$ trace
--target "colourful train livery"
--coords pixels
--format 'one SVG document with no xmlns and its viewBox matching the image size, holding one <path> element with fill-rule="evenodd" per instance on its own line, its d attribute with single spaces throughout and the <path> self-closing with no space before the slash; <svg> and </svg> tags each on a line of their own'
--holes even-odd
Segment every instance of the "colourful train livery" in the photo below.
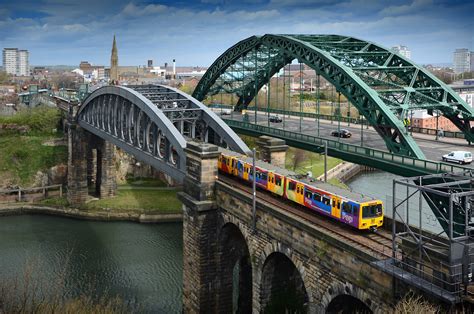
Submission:
<svg viewBox="0 0 474 314">
<path fill-rule="evenodd" d="M 257 160 L 255 170 L 256 186 L 262 189 L 301 205 L 317 213 L 331 217 L 343 223 L 354 227 L 358 229 L 368 229 L 374 231 L 383 225 L 383 219 L 384 211 L 382 201 L 374 199 L 325 183 L 317 181 L 313 183 L 305 178 L 299 177 L 295 174 L 285 169 L 279 168 Z M 218 160 L 218 169 L 222 172 L 239 178 L 248 182 L 253 182 L 254 178 L 252 160 L 246 156 L 228 151 L 223 151 Z"/>
</svg>

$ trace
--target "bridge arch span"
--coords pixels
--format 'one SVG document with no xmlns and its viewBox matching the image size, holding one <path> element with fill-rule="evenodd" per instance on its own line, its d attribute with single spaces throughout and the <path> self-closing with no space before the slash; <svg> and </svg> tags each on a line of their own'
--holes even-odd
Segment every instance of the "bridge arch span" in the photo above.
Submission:
<svg viewBox="0 0 474 314">
<path fill-rule="evenodd" d="M 351 313 L 355 312 L 360 313 L 381 313 L 383 311 L 371 298 L 364 290 L 347 282 L 343 283 L 338 281 L 333 283 L 326 291 L 322 298 L 321 305 L 321 309 L 328 313 Z"/>
<path fill-rule="evenodd" d="M 188 139 L 196 139 L 227 147 L 241 153 L 248 154 L 250 150 L 235 132 L 209 109 L 194 98 L 176 89 L 167 86 L 155 85 L 139 85 L 137 86 L 105 86 L 94 91 L 83 101 L 76 115 L 77 124 L 86 130 L 114 144 L 138 159 L 169 175 L 178 182 L 182 182 L 185 176 L 186 158 L 184 151 Z"/>
<path fill-rule="evenodd" d="M 301 273 L 298 268 L 288 256 L 280 252 L 272 252 L 265 260 L 261 269 L 260 292 L 260 305 L 263 312 L 271 313 L 280 311 L 284 309 L 289 312 L 300 313 L 307 312 L 310 303 L 308 289 L 305 284 Z"/>
<path fill-rule="evenodd" d="M 430 114 L 435 110 L 451 120 L 464 134 L 467 140 L 474 142 L 474 134 L 471 130 L 470 121 L 474 121 L 474 111 L 455 92 L 426 70 L 400 55 L 374 43 L 351 37 L 336 35 L 279 35 L 267 34 L 263 36 L 252 36 L 236 44 L 223 53 L 211 66 L 200 81 L 193 94 L 196 99 L 203 100 L 208 96 L 220 93 L 230 93 L 238 95 L 237 109 L 245 109 L 259 91 L 282 67 L 296 59 L 312 68 L 329 82 L 354 105 L 384 140 L 389 151 L 424 159 L 424 154 L 404 126 L 403 121 L 412 109 L 427 109 Z"/>
<path fill-rule="evenodd" d="M 218 252 L 220 269 L 219 273 L 221 277 L 218 301 L 218 307 L 221 312 L 234 313 L 250 313 L 252 310 L 252 266 L 249 249 L 245 238 L 239 227 L 232 223 L 226 223 L 220 228 L 219 235 L 219 247 Z"/>
</svg>

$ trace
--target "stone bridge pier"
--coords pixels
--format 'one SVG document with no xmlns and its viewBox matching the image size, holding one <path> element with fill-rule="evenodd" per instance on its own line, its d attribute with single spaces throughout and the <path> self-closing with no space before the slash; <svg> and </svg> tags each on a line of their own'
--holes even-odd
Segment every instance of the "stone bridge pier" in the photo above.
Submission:
<svg viewBox="0 0 474 314">
<path fill-rule="evenodd" d="M 258 199 L 256 209 L 257 217 L 256 228 L 252 229 L 252 195 L 218 180 L 217 165 L 218 152 L 215 146 L 208 144 L 188 143 L 186 150 L 187 158 L 187 174 L 184 191 L 178 195 L 183 204 L 184 217 L 183 224 L 184 257 L 183 264 L 183 309 L 185 313 L 333 313 L 340 312 L 387 313 L 394 302 L 392 292 L 392 278 L 370 265 L 370 258 L 342 240 L 300 218 Z"/>
<path fill-rule="evenodd" d="M 77 205 L 85 203 L 90 195 L 101 198 L 110 197 L 116 195 L 116 170 L 113 159 L 114 157 L 115 146 L 85 130 L 75 123 L 70 123 L 68 130 L 68 189 L 67 198 L 70 204 L 75 204 Z"/>
</svg>

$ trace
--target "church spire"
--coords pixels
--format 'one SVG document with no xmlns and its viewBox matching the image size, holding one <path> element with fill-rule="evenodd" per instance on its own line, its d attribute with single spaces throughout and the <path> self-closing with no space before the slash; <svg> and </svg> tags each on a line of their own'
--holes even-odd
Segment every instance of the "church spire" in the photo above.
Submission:
<svg viewBox="0 0 474 314">
<path fill-rule="evenodd" d="M 117 50 L 115 34 L 113 40 L 113 45 L 111 55 L 110 75 L 110 83 L 113 84 L 117 84 L 118 82 L 118 54 Z"/>
</svg>

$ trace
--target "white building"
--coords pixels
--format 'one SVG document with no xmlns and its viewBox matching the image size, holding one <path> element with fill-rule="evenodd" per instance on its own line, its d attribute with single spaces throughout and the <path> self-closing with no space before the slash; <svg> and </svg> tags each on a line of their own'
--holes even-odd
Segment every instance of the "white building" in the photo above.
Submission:
<svg viewBox="0 0 474 314">
<path fill-rule="evenodd" d="M 406 58 L 411 59 L 411 52 L 408 48 L 407 46 L 399 45 L 392 47 L 392 51 L 393 51 L 400 54 Z"/>
<path fill-rule="evenodd" d="M 458 74 L 471 71 L 470 70 L 470 53 L 468 49 L 464 48 L 460 49 L 456 49 L 453 56 L 453 68 L 455 73 Z"/>
<path fill-rule="evenodd" d="M 3 67 L 7 73 L 19 76 L 27 76 L 30 74 L 29 67 L 29 54 L 27 50 L 18 50 L 18 48 L 3 48 Z"/>
</svg>

